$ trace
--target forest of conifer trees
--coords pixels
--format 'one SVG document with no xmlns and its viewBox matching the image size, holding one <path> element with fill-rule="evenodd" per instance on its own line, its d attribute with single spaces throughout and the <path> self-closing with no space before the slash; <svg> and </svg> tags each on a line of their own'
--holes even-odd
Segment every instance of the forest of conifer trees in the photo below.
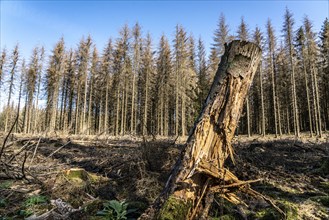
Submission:
<svg viewBox="0 0 329 220">
<path fill-rule="evenodd" d="M 315 32 L 310 18 L 305 16 L 301 27 L 296 26 L 292 12 L 286 9 L 281 29 L 275 30 L 269 18 L 265 27 L 250 30 L 243 17 L 237 30 L 230 29 L 224 15 L 220 15 L 208 57 L 202 38 L 197 39 L 179 24 L 175 28 L 172 42 L 164 35 L 155 43 L 149 33 L 143 34 L 141 26 L 137 23 L 132 27 L 125 25 L 121 28 L 118 39 L 109 39 L 102 52 L 98 50 L 91 36 L 83 37 L 76 48 L 66 48 L 64 37 L 58 41 L 47 57 L 44 47 L 35 47 L 29 57 L 21 57 L 19 45 L 12 48 L 2 48 L 0 62 L 0 84 L 1 98 L 4 102 L 0 114 L 0 131 L 8 132 L 11 126 L 15 123 L 14 132 L 33 134 L 45 132 L 57 132 L 67 134 L 149 135 L 172 136 L 186 136 L 199 114 L 212 82 L 226 42 L 236 39 L 255 42 L 263 49 L 262 59 L 247 99 L 238 129 L 238 134 L 257 135 L 273 134 L 277 136 L 288 134 L 298 136 L 303 134 L 320 136 L 329 129 L 329 23 L 328 18 L 324 21 L 320 33 Z"/>
</svg>

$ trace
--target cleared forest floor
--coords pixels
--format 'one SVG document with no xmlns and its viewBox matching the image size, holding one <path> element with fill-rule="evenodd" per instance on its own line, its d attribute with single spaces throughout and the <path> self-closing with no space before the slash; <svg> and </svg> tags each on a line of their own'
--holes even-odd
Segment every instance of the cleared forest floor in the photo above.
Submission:
<svg viewBox="0 0 329 220">
<path fill-rule="evenodd" d="M 1 172 L 0 179 L 0 219 L 20 219 L 36 217 L 44 213 L 56 213 L 60 216 L 65 216 L 69 219 L 119 219 L 114 210 L 103 208 L 106 201 L 115 200 L 132 212 L 124 216 L 135 220 L 160 193 L 183 146 L 183 141 L 168 139 L 162 139 L 149 141 L 130 137 L 116 138 L 89 137 L 88 139 L 79 137 L 61 138 L 46 138 L 14 136 L 7 142 L 13 144 L 5 149 L 5 155 L 18 154 L 24 145 L 28 153 L 25 165 L 25 173 L 27 180 L 15 180 L 9 179 Z M 238 137 L 234 142 L 236 156 L 236 165 L 228 163 L 231 170 L 242 180 L 262 179 L 261 181 L 251 184 L 252 188 L 264 195 L 286 213 L 286 218 L 279 214 L 268 202 L 245 197 L 245 201 L 248 206 L 236 206 L 228 203 L 216 196 L 209 219 L 329 219 L 329 143 L 328 138 L 302 138 L 298 140 L 288 136 L 280 139 L 267 138 L 254 138 Z M 80 167 L 88 173 L 72 177 L 67 173 L 82 169 L 75 169 Z M 64 206 L 69 209 L 60 210 L 59 201 Z"/>
</svg>

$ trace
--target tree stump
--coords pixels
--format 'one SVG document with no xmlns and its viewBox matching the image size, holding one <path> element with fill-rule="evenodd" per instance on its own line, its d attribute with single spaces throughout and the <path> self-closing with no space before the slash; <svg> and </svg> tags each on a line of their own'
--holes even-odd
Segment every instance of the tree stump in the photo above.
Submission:
<svg viewBox="0 0 329 220">
<path fill-rule="evenodd" d="M 220 195 L 231 202 L 237 203 L 241 202 L 234 192 L 230 190 L 233 187 L 237 187 L 250 182 L 239 181 L 235 175 L 225 168 L 224 163 L 229 156 L 234 163 L 233 150 L 231 143 L 233 137 L 242 111 L 244 102 L 255 74 L 258 65 L 261 57 L 261 49 L 255 44 L 243 41 L 233 41 L 225 47 L 225 52 L 221 59 L 219 66 L 209 93 L 201 113 L 192 130 L 186 143 L 185 147 L 172 172 L 168 180 L 164 190 L 155 203 L 139 218 L 142 219 L 173 219 L 177 220 L 196 219 L 206 218 L 214 193 L 220 192 Z"/>
</svg>

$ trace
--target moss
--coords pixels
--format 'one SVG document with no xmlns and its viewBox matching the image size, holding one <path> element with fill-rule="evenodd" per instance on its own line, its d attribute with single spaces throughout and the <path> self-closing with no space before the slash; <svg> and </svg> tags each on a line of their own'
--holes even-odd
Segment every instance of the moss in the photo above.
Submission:
<svg viewBox="0 0 329 220">
<path fill-rule="evenodd" d="M 315 196 L 317 197 L 312 197 L 311 200 L 315 201 L 327 207 L 329 207 L 329 196 Z"/>
<path fill-rule="evenodd" d="M 3 181 L 5 182 L 1 182 L 0 185 L 0 189 L 8 189 L 12 186 L 13 182 L 14 181 Z"/>
<path fill-rule="evenodd" d="M 233 215 L 227 214 L 225 215 L 211 219 L 214 220 L 235 220 L 236 219 Z"/>
<path fill-rule="evenodd" d="M 253 219 L 268 220 L 273 220 L 280 219 L 280 217 L 276 210 L 272 208 L 265 208 L 267 209 L 263 209 L 257 212 L 256 213 L 253 218 Z"/>
<path fill-rule="evenodd" d="M 279 207 L 286 213 L 286 219 L 289 220 L 293 220 L 298 219 L 298 211 L 296 205 L 288 201 L 280 201 Z"/>
<path fill-rule="evenodd" d="M 221 209 L 223 211 L 223 215 L 224 215 L 236 212 L 236 205 L 233 204 L 222 198 L 218 196 L 215 196 L 217 202 L 218 201 L 220 202 L 218 203 L 213 203 L 213 205 L 211 207 L 209 214 L 215 218 L 219 218 L 218 217 Z"/>
<path fill-rule="evenodd" d="M 233 204 L 224 199 L 222 200 L 220 201 L 222 201 L 223 209 L 224 213 L 232 213 L 236 210 L 236 206 Z"/>
<path fill-rule="evenodd" d="M 127 203 L 129 204 L 128 205 L 127 209 L 129 210 L 134 209 L 132 210 L 137 210 L 131 214 L 132 216 L 138 218 L 141 214 L 145 213 L 144 212 L 149 206 L 146 202 L 138 201 L 131 201 Z"/>
<path fill-rule="evenodd" d="M 90 220 L 108 220 L 108 218 L 101 216 L 91 216 L 87 218 Z"/>
<path fill-rule="evenodd" d="M 321 169 L 324 174 L 327 175 L 329 174 L 329 158 L 328 158 L 325 160 L 324 161 L 320 169 Z"/>
<path fill-rule="evenodd" d="M 316 172 L 317 172 L 324 175 L 328 175 L 329 173 L 329 158 L 324 158 L 321 163 L 321 167 L 317 169 L 316 168 Z"/>
<path fill-rule="evenodd" d="M 185 202 L 179 199 L 172 196 L 170 196 L 163 206 L 159 213 L 159 214 L 157 217 L 158 220 L 185 220 L 191 207 L 192 207 L 192 203 L 190 202 Z"/>
<path fill-rule="evenodd" d="M 322 190 L 323 188 L 324 192 L 329 193 L 329 182 L 327 181 L 326 182 L 322 182 L 321 181 L 320 186 Z"/>
<path fill-rule="evenodd" d="M 275 208 L 272 207 L 268 208 L 262 209 L 255 213 L 255 214 L 252 219 L 267 220 L 273 220 L 282 219 L 283 217 Z M 286 214 L 285 220 L 293 220 L 298 219 L 298 213 L 296 205 L 288 201 L 279 201 L 278 207 Z"/>
<path fill-rule="evenodd" d="M 107 178 L 103 178 L 102 176 L 98 176 L 98 175 L 92 173 L 88 173 L 88 177 L 92 184 L 93 183 L 97 183 L 101 182 L 101 181 L 106 179 L 107 181 Z"/>
<path fill-rule="evenodd" d="M 96 214 L 98 210 L 101 210 L 103 206 L 103 203 L 104 201 L 97 199 L 93 201 L 84 205 L 83 204 L 83 209 L 85 213 L 92 214 Z"/>
<path fill-rule="evenodd" d="M 70 168 L 72 169 L 65 170 L 56 178 L 55 185 L 52 191 L 52 197 L 58 198 L 62 198 L 66 202 L 70 204 L 75 208 L 81 207 L 86 199 L 86 193 L 94 195 L 94 191 L 96 190 L 98 185 L 104 184 L 108 182 L 107 178 L 90 173 L 85 170 L 81 168 Z"/>
<path fill-rule="evenodd" d="M 80 182 L 87 181 L 91 178 L 89 178 L 90 174 L 88 172 L 81 168 L 74 168 L 64 171 L 64 176 L 69 180 Z"/>
</svg>

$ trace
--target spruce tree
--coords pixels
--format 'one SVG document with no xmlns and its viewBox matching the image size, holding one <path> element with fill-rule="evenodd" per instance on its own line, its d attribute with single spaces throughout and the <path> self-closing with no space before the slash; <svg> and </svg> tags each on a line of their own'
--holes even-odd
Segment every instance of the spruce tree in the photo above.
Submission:
<svg viewBox="0 0 329 220">
<path fill-rule="evenodd" d="M 137 130 L 137 121 L 138 116 L 137 112 L 138 106 L 138 95 L 137 91 L 138 91 L 137 87 L 138 77 L 140 72 L 141 64 L 142 44 L 141 29 L 140 24 L 136 23 L 132 30 L 133 39 L 132 48 L 133 52 L 132 59 L 132 78 L 131 82 L 132 88 L 131 93 L 131 102 L 130 123 L 130 133 L 132 134 L 136 134 Z"/>
<path fill-rule="evenodd" d="M 197 85 L 197 90 L 198 104 L 196 108 L 199 114 L 203 106 L 209 90 L 209 80 L 210 82 L 209 76 L 207 70 L 207 66 L 206 53 L 204 43 L 201 38 L 200 36 L 198 40 L 197 51 L 197 74 L 198 78 Z"/>
<path fill-rule="evenodd" d="M 19 57 L 18 43 L 14 48 L 12 52 L 9 69 L 10 69 L 9 73 L 8 86 L 8 94 L 6 110 L 5 125 L 5 131 L 6 133 L 8 128 L 9 130 L 9 119 L 11 115 L 10 106 L 12 96 L 14 92 L 14 82 L 16 75 L 17 68 Z"/>
<path fill-rule="evenodd" d="M 293 45 L 293 29 L 294 21 L 292 13 L 286 8 L 284 19 L 283 31 L 285 39 L 285 44 L 287 49 L 288 57 L 289 55 L 289 60 L 291 75 L 291 93 L 292 97 L 291 97 L 293 109 L 294 131 L 296 136 L 299 137 L 300 135 L 299 115 L 297 99 L 296 88 L 296 79 L 295 66 L 295 62 L 294 57 L 295 53 Z"/>
<path fill-rule="evenodd" d="M 185 29 L 181 25 L 177 25 L 176 27 L 174 43 L 174 61 L 175 83 L 175 135 L 180 135 L 184 136 L 186 133 L 186 123 L 185 119 L 186 115 L 185 116 L 186 108 L 186 94 L 188 59 L 188 51 L 187 44 L 188 40 L 187 35 Z"/>
<path fill-rule="evenodd" d="M 237 38 L 243 41 L 247 41 L 249 37 L 248 29 L 243 17 L 242 16 L 240 24 L 238 28 L 237 33 L 238 34 Z M 249 93 L 246 99 L 246 110 L 247 128 L 247 132 L 249 138 L 251 135 L 250 115 L 250 108 L 249 99 L 250 95 Z"/>
<path fill-rule="evenodd" d="M 277 108 L 277 102 L 276 87 L 276 83 L 274 69 L 275 50 L 276 46 L 276 39 L 274 33 L 274 29 L 273 27 L 270 19 L 269 18 L 266 25 L 267 33 L 267 37 L 266 41 L 267 45 L 267 55 L 268 67 L 269 75 L 271 76 L 271 80 L 272 100 L 273 112 L 274 118 L 273 122 L 275 131 L 275 135 L 277 138 L 278 132 L 278 126 L 277 113 L 278 115 Z"/>
<path fill-rule="evenodd" d="M 64 39 L 62 38 L 55 46 L 50 57 L 49 66 L 47 70 L 46 80 L 47 100 L 47 104 L 48 120 L 47 124 L 51 133 L 57 128 L 58 110 L 59 89 L 61 84 L 65 66 L 65 50 Z"/>
<path fill-rule="evenodd" d="M 303 27 L 300 27 L 297 32 L 296 39 L 296 44 L 295 44 L 297 51 L 297 56 L 298 60 L 300 63 L 300 68 L 301 68 L 304 81 L 304 86 L 306 95 L 307 109 L 307 120 L 309 124 L 309 129 L 311 138 L 313 135 L 313 128 L 312 117 L 311 104 L 309 88 L 309 76 L 308 72 L 307 65 L 308 54 L 306 48 L 306 39 Z"/>
<path fill-rule="evenodd" d="M 261 120 L 259 120 L 261 123 L 260 128 L 262 136 L 265 136 L 266 131 L 265 124 L 265 113 L 264 96 L 263 79 L 264 81 L 263 70 L 263 56 L 262 59 L 260 61 L 257 72 L 256 73 L 256 77 L 258 74 L 259 82 L 259 92 L 260 100 L 261 116 Z M 257 26 L 253 34 L 253 40 L 263 51 L 264 49 L 264 39 L 261 31 Z"/>
<path fill-rule="evenodd" d="M 165 35 L 162 35 L 160 39 L 158 50 L 157 63 L 156 62 L 157 68 L 157 80 L 156 78 L 157 97 L 158 103 L 157 101 L 158 114 L 157 112 L 158 129 L 157 133 L 163 136 L 168 136 L 170 133 L 169 129 L 171 124 L 170 106 L 173 95 L 172 90 L 173 86 L 172 75 L 172 66 L 170 46 L 168 40 Z"/>
<path fill-rule="evenodd" d="M 111 98 L 110 89 L 112 85 L 113 65 L 113 50 L 112 39 L 110 38 L 103 52 L 103 55 L 101 59 L 101 71 L 104 78 L 105 87 L 104 112 L 104 126 L 103 124 L 105 134 L 109 133 L 111 125 L 111 118 L 113 110 L 112 105 L 110 105 L 110 100 L 113 104 L 113 100 Z"/>
<path fill-rule="evenodd" d="M 221 12 L 218 22 L 217 27 L 215 30 L 213 39 L 214 41 L 210 52 L 209 63 L 209 72 L 211 80 L 210 84 L 212 82 L 215 74 L 217 70 L 218 65 L 220 61 L 220 57 L 223 55 L 224 51 L 224 44 L 227 43 L 231 39 L 229 35 L 229 27 L 226 21 L 225 15 Z"/>
<path fill-rule="evenodd" d="M 3 83 L 3 75 L 5 68 L 6 61 L 7 57 L 7 52 L 5 48 L 2 51 L 0 59 L 0 90 Z M 1 95 L 0 97 L 1 99 Z"/>
<path fill-rule="evenodd" d="M 327 131 L 329 127 L 329 21 L 327 17 L 323 23 L 323 24 L 322 28 L 320 32 L 320 41 L 319 45 L 320 51 L 320 65 L 322 80 L 322 89 L 321 93 L 323 94 L 323 105 L 324 103 L 323 109 L 323 113 L 325 122 L 324 124 Z"/>
<path fill-rule="evenodd" d="M 319 93 L 318 72 L 317 61 L 318 47 L 316 43 L 315 36 L 315 34 L 312 29 L 313 27 L 311 22 L 307 16 L 306 16 L 303 21 L 304 25 L 306 40 L 306 46 L 308 54 L 309 59 L 308 60 L 309 68 L 311 75 L 312 92 L 314 108 L 315 124 L 315 130 L 317 135 L 321 137 L 322 135 L 322 125 L 321 110 Z"/>
<path fill-rule="evenodd" d="M 144 42 L 144 46 L 142 57 L 141 77 L 142 93 L 141 95 L 142 99 L 142 110 L 141 108 L 142 114 L 142 135 L 147 135 L 148 133 L 149 135 L 152 130 L 150 112 L 152 111 L 151 106 L 151 97 L 152 99 L 151 92 L 152 85 L 154 82 L 154 58 L 153 56 L 154 54 L 152 50 L 152 40 L 150 34 L 148 33 Z"/>
</svg>

